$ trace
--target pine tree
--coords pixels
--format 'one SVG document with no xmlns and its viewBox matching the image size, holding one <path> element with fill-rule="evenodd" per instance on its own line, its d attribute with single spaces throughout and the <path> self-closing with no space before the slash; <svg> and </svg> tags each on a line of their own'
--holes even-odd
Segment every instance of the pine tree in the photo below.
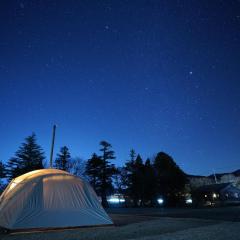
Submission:
<svg viewBox="0 0 240 240">
<path fill-rule="evenodd" d="M 23 174 L 23 165 L 22 160 L 17 158 L 18 157 L 13 157 L 9 159 L 7 165 L 7 176 L 9 180 L 9 181 Z"/>
<path fill-rule="evenodd" d="M 135 161 L 136 157 L 136 153 L 134 149 L 131 149 L 130 152 L 130 162 L 134 163 L 133 162 Z"/>
<path fill-rule="evenodd" d="M 154 202 L 154 198 L 156 194 L 156 185 L 155 174 L 153 166 L 151 163 L 150 159 L 147 159 L 145 163 L 144 170 L 144 202 L 150 202 L 150 203 L 153 207 Z"/>
<path fill-rule="evenodd" d="M 140 155 L 138 154 L 135 161 L 134 166 L 133 183 L 133 187 L 134 201 L 136 206 L 136 201 L 139 201 L 140 199 L 140 205 L 143 205 L 144 191 L 144 166 L 143 161 Z"/>
<path fill-rule="evenodd" d="M 10 180 L 18 176 L 31 171 L 44 168 L 43 167 L 44 153 L 41 148 L 36 142 L 36 135 L 33 133 L 32 135 L 28 136 L 16 152 L 14 157 L 10 158 L 7 165 L 7 175 L 9 179 Z"/>
<path fill-rule="evenodd" d="M 5 164 L 4 165 L 2 161 L 0 161 L 0 194 L 1 194 L 6 186 L 3 182 L 2 179 L 6 177 L 6 173 Z"/>
<path fill-rule="evenodd" d="M 130 150 L 130 160 L 126 162 L 125 167 L 125 168 L 127 172 L 127 180 L 126 182 L 128 195 L 133 199 L 135 207 L 136 205 L 137 207 L 139 203 L 139 199 L 141 205 L 143 204 L 144 196 L 144 186 L 145 188 L 144 182 L 145 178 L 144 177 L 144 165 L 141 157 L 138 153 L 137 157 L 136 154 L 134 150 Z"/>
<path fill-rule="evenodd" d="M 102 156 L 101 157 L 102 163 L 100 169 L 100 184 L 101 192 L 102 204 L 104 207 L 108 207 L 107 196 L 112 190 L 113 189 L 112 182 L 112 176 L 116 173 L 116 169 L 114 165 L 112 164 L 110 164 L 109 160 L 111 160 L 115 159 L 114 152 L 115 151 L 111 150 L 112 148 L 111 144 L 105 141 L 101 141 L 100 144 L 101 147 L 100 150 L 102 152 Z"/>
<path fill-rule="evenodd" d="M 0 161 L 0 182 L 2 178 L 5 178 L 6 174 L 5 163 L 4 165 L 2 161 Z"/>
<path fill-rule="evenodd" d="M 130 152 L 130 160 L 129 160 L 125 163 L 125 167 L 124 167 L 127 173 L 127 181 L 126 181 L 128 188 L 131 188 L 134 169 L 134 164 L 136 156 L 135 150 L 133 149 L 131 149 Z"/>
<path fill-rule="evenodd" d="M 68 171 L 69 169 L 69 168 L 71 157 L 69 150 L 66 146 L 64 146 L 60 148 L 60 153 L 57 154 L 57 158 L 55 160 L 55 168 L 65 171 Z"/>
<path fill-rule="evenodd" d="M 128 160 L 125 164 L 124 168 L 126 172 L 126 191 L 128 195 L 134 199 L 136 198 L 134 192 L 134 165 L 136 154 L 133 148 L 132 150 L 131 148 L 130 153 L 130 160 Z"/>
<path fill-rule="evenodd" d="M 85 173 L 88 177 L 88 179 L 90 183 L 98 195 L 101 194 L 100 187 L 100 176 L 102 165 L 102 161 L 101 157 L 97 156 L 97 154 L 95 153 L 93 153 L 92 157 L 88 160 L 86 164 Z"/>
</svg>

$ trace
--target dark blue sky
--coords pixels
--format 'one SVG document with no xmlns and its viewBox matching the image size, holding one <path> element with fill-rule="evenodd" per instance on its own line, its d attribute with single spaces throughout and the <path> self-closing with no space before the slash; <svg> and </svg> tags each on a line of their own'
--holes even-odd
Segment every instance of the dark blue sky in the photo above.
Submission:
<svg viewBox="0 0 240 240">
<path fill-rule="evenodd" d="M 228 0 L 178 1 L 161 0 L 89 1 L 68 0 L 64 1 L 14 1 L 2 0 L 0 4 L 0 27 L 1 31 L 0 46 L 0 103 L 1 115 L 0 123 L 1 143 L 0 159 L 5 161 L 12 156 L 24 138 L 34 131 L 48 159 L 51 139 L 51 129 L 54 122 L 58 125 L 56 139 L 56 151 L 60 146 L 67 145 L 73 156 L 79 156 L 86 159 L 95 151 L 99 149 L 98 142 L 104 139 L 111 143 L 116 153 L 118 166 L 128 158 L 130 148 L 133 148 L 145 158 L 150 157 L 160 151 L 165 151 L 174 157 L 176 161 L 186 172 L 196 174 L 210 174 L 214 170 L 218 172 L 229 171 L 240 168 L 240 20 L 240 2 Z"/>
</svg>

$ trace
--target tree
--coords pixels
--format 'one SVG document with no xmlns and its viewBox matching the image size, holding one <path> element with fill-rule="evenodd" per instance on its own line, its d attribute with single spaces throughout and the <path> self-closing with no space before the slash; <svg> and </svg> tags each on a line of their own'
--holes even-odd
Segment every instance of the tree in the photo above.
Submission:
<svg viewBox="0 0 240 240">
<path fill-rule="evenodd" d="M 125 195 L 126 190 L 127 186 L 127 172 L 125 168 L 123 167 L 118 167 L 116 170 L 116 172 L 114 176 L 113 175 L 114 180 L 114 184 L 116 187 L 116 189 L 117 193 Z"/>
<path fill-rule="evenodd" d="M 137 204 L 135 200 L 136 198 L 134 192 L 134 165 L 136 154 L 133 148 L 132 150 L 131 148 L 130 153 L 130 160 L 128 160 L 125 164 L 124 168 L 126 173 L 126 191 L 127 195 L 128 195 L 134 199 L 134 205 L 136 205 Z"/>
<path fill-rule="evenodd" d="M 4 179 L 6 175 L 5 163 L 4 165 L 2 161 L 0 161 L 0 181 L 3 177 Z"/>
<path fill-rule="evenodd" d="M 112 178 L 117 172 L 116 167 L 112 164 L 110 164 L 110 160 L 115 159 L 114 152 L 114 151 L 110 149 L 112 148 L 111 144 L 105 141 L 101 141 L 100 144 L 100 150 L 102 153 L 101 157 L 94 153 L 91 158 L 87 161 L 86 165 L 86 169 L 85 172 L 89 179 L 90 184 L 91 184 L 97 193 L 97 194 L 101 196 L 102 201 L 102 205 L 108 208 L 107 195 L 113 191 Z"/>
<path fill-rule="evenodd" d="M 137 158 L 134 149 L 130 150 L 130 160 L 126 162 L 125 167 L 125 168 L 127 172 L 127 179 L 126 183 L 127 187 L 127 192 L 129 196 L 133 199 L 135 207 L 136 206 L 138 206 L 139 200 L 141 205 L 143 204 L 144 192 L 144 165 L 141 157 L 138 153 Z"/>
<path fill-rule="evenodd" d="M 76 158 L 71 158 L 69 164 L 68 163 L 69 168 L 68 171 L 72 174 L 76 176 L 82 177 L 83 178 L 85 177 L 85 173 L 86 163 L 84 160 L 79 157 L 74 157 Z"/>
<path fill-rule="evenodd" d="M 15 178 L 23 174 L 24 170 L 23 169 L 24 167 L 21 159 L 18 159 L 17 157 L 13 157 L 9 159 L 7 165 L 7 176 L 10 182 L 13 178 Z"/>
<path fill-rule="evenodd" d="M 140 202 L 141 207 L 143 205 L 144 191 L 144 166 L 143 161 L 140 155 L 138 154 L 134 163 L 133 181 L 133 186 L 132 190 L 134 195 L 134 202 L 136 206 L 137 201 L 141 201 Z"/>
<path fill-rule="evenodd" d="M 101 194 L 100 185 L 100 177 L 102 165 L 102 161 L 101 157 L 100 157 L 95 153 L 93 153 L 92 157 L 88 160 L 86 164 L 85 173 L 88 177 L 88 179 L 90 183 L 98 195 Z"/>
<path fill-rule="evenodd" d="M 16 152 L 14 157 L 10 158 L 7 165 L 7 176 L 10 180 L 18 176 L 31 171 L 44 168 L 43 167 L 43 161 L 45 158 L 44 153 L 42 149 L 36 142 L 36 135 L 33 133 L 32 135 L 28 136 Z"/>
<path fill-rule="evenodd" d="M 116 173 L 116 169 L 114 165 L 112 164 L 110 164 L 109 160 L 111 160 L 115 159 L 114 152 L 115 151 L 111 150 L 112 148 L 111 144 L 105 141 L 101 141 L 100 144 L 100 150 L 102 153 L 101 159 L 102 163 L 100 166 L 100 184 L 101 192 L 102 204 L 104 207 L 108 207 L 107 196 L 107 194 L 111 192 L 113 188 L 112 183 L 112 176 Z"/>
<path fill-rule="evenodd" d="M 151 163 L 150 159 L 147 159 L 144 166 L 144 196 L 143 196 L 145 204 L 146 202 L 150 202 L 151 205 L 155 204 L 154 203 L 154 199 L 156 191 L 156 185 L 155 174 L 153 166 Z"/>
<path fill-rule="evenodd" d="M 135 161 L 136 157 L 136 153 L 134 149 L 131 149 L 130 152 L 130 162 L 133 163 Z"/>
<path fill-rule="evenodd" d="M 176 204 L 177 202 L 180 198 L 181 194 L 184 190 L 185 184 L 187 183 L 187 179 L 186 175 L 179 167 L 175 162 L 172 157 L 167 154 L 163 152 L 159 152 L 154 160 L 154 166 L 156 175 L 157 187 L 157 194 L 162 196 L 168 199 L 169 204 Z"/>
<path fill-rule="evenodd" d="M 5 184 L 3 184 L 2 179 L 6 177 L 6 173 L 5 164 L 2 163 L 4 162 L 0 161 L 0 195 L 1 193 L 4 189 L 5 188 Z"/>
<path fill-rule="evenodd" d="M 71 157 L 69 150 L 66 146 L 64 146 L 60 148 L 60 153 L 57 154 L 57 158 L 55 160 L 55 168 L 65 171 L 68 171 L 69 169 L 69 165 Z"/>
<path fill-rule="evenodd" d="M 136 157 L 136 154 L 134 149 L 131 149 L 130 152 L 130 160 L 129 160 L 125 163 L 125 167 L 124 167 L 127 173 L 127 184 L 128 188 L 131 188 L 134 169 L 134 165 Z"/>
</svg>

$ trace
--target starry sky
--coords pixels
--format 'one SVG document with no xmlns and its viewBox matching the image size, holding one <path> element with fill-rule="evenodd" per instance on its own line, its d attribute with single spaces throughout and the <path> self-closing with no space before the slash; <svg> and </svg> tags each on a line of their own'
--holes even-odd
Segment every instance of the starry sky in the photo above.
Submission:
<svg viewBox="0 0 240 240">
<path fill-rule="evenodd" d="M 200 1 L 190 0 L 100 0 L 30 1 L 4 0 L 0 1 L 0 108 L 1 112 L 0 117 L 0 159 L 6 162 L 12 156 L 25 137 L 34 131 L 49 160 L 52 125 L 57 124 L 55 152 L 59 150 L 60 146 L 67 145 L 73 155 L 88 159 L 93 152 L 98 152 L 100 140 L 107 140 L 112 144 L 117 156 L 115 163 L 121 166 L 128 158 L 130 149 L 134 148 L 143 158 L 152 157 L 159 151 L 164 151 L 170 154 L 185 172 L 195 174 L 210 174 L 214 171 L 223 172 L 235 170 L 240 168 L 240 10 L 240 1 L 204 0 Z"/>
</svg>

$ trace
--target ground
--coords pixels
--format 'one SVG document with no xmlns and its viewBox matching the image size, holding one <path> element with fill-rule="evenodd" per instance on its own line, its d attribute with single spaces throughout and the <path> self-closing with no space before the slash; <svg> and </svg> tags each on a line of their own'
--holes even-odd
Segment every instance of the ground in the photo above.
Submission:
<svg viewBox="0 0 240 240">
<path fill-rule="evenodd" d="M 189 240 L 191 239 L 198 240 L 202 239 L 207 240 L 240 239 L 239 228 L 240 230 L 240 207 L 230 207 L 226 208 L 202 209 L 127 209 L 120 209 L 116 208 L 107 210 L 116 225 L 112 227 L 103 227 L 83 229 L 63 230 L 43 232 L 23 233 L 4 235 L 0 235 L 0 240 L 48 240 L 52 239 L 59 240 L 104 240 L 102 239 L 115 240 L 129 239 L 152 240 L 158 239 L 167 240 Z"/>
</svg>

